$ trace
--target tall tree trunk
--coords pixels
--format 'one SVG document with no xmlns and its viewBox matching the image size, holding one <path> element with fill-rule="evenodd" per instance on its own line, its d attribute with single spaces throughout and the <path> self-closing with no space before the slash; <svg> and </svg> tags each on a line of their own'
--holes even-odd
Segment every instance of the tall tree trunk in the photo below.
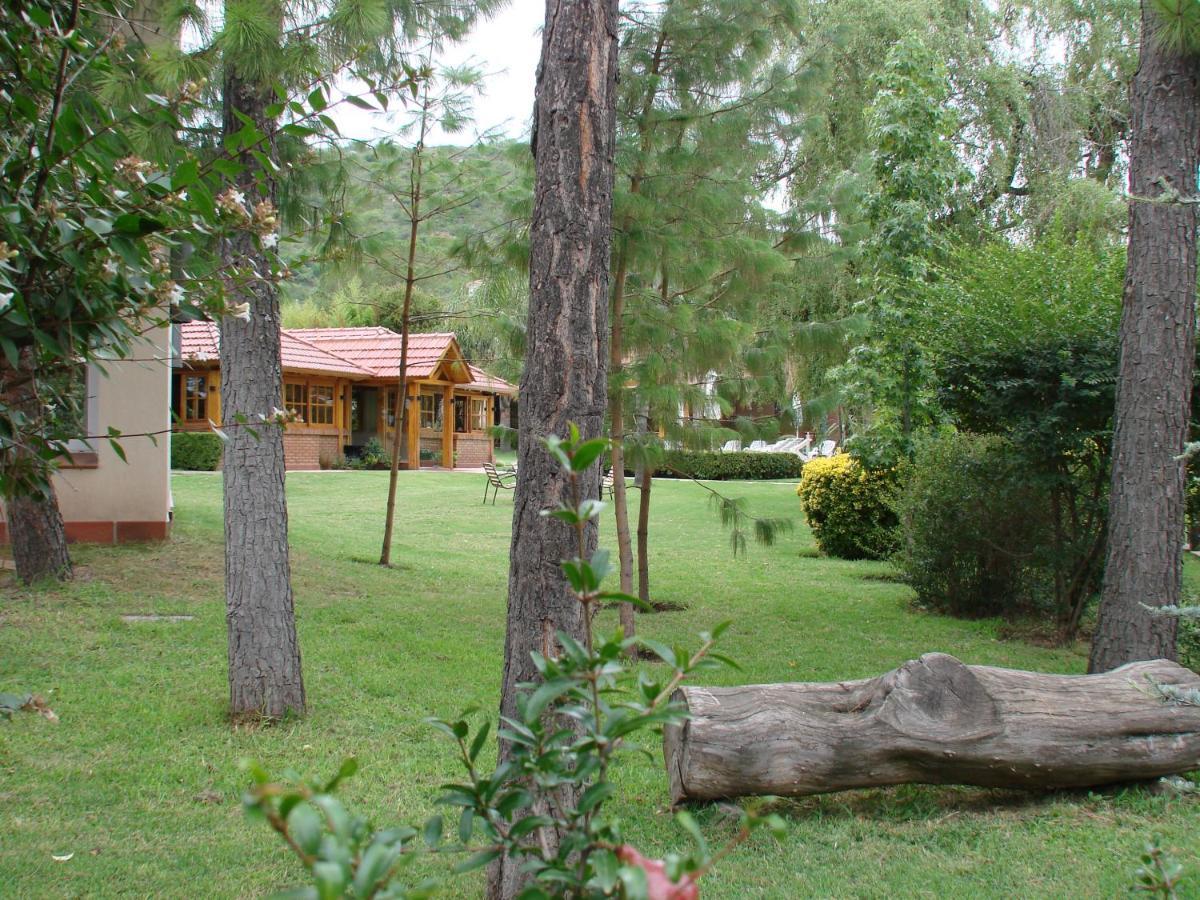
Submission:
<svg viewBox="0 0 1200 900">
<path fill-rule="evenodd" d="M 613 281 L 611 318 L 609 411 L 613 484 L 613 499 L 618 549 L 620 589 L 622 593 L 633 594 L 633 554 L 630 535 L 627 491 L 624 479 L 624 448 L 623 319 L 629 258 L 629 233 L 633 223 L 632 216 L 625 216 L 622 225 L 621 245 Z M 640 195 L 645 174 L 645 160 L 650 147 L 652 132 L 651 113 L 658 88 L 658 79 L 666 37 L 665 30 L 660 30 L 648 73 L 649 79 L 639 120 L 640 138 L 640 153 L 630 180 L 630 195 Z M 625 637 L 634 637 L 636 626 L 633 604 L 623 602 L 620 606 L 620 621 Z"/>
<path fill-rule="evenodd" d="M 65 580 L 73 576 L 72 566 L 68 551 L 64 524 L 53 485 L 50 480 L 51 471 L 46 471 L 45 490 L 40 493 L 12 492 L 4 498 L 8 532 L 18 578 L 25 584 L 47 577 Z M 5 367 L 11 374 L 3 398 L 4 403 L 27 423 L 41 422 L 45 412 L 38 395 L 35 350 L 27 347 L 21 351 L 17 370 Z M 2 464 L 16 473 L 48 469 L 46 463 L 17 441 Z"/>
<path fill-rule="evenodd" d="M 648 465 L 643 453 L 642 461 L 638 465 L 636 482 L 639 489 L 639 505 L 636 537 L 637 551 L 638 597 L 644 603 L 649 604 L 648 528 L 652 484 L 653 478 L 653 466 Z M 644 437 L 649 431 L 649 415 L 644 412 L 638 415 L 638 433 Z"/>
<path fill-rule="evenodd" d="M 558 563 L 577 554 L 572 528 L 541 513 L 558 502 L 567 481 L 539 442 L 548 435 L 566 433 L 569 422 L 577 423 L 585 439 L 601 435 L 607 380 L 604 347 L 608 332 L 608 272 L 610 259 L 617 58 L 617 0 L 547 0 L 547 22 L 538 72 L 533 143 L 536 177 L 531 236 L 528 347 L 520 388 L 518 475 L 515 489 L 501 711 L 504 716 L 516 715 L 517 684 L 538 678 L 530 653 L 554 654 L 557 629 L 583 639 L 582 608 L 570 594 Z M 488 897 L 509 900 L 520 891 L 523 880 L 518 861 L 501 859 L 489 870 Z M 584 474 L 582 488 L 589 497 L 599 494 L 599 467 Z M 587 529 L 587 553 L 595 549 L 597 534 L 594 523 Z M 501 740 L 500 755 L 504 760 L 510 748 Z"/>
<path fill-rule="evenodd" d="M 274 424 L 259 425 L 253 434 L 238 422 L 254 423 L 283 405 L 279 300 L 269 263 L 250 233 L 244 231 L 222 242 L 222 263 L 255 271 L 259 279 L 230 284 L 231 299 L 250 303 L 249 321 L 227 316 L 221 322 L 222 416 L 230 426 L 223 464 L 225 536 L 225 572 L 231 717 L 236 719 L 259 716 L 280 717 L 289 712 L 303 714 L 306 702 L 295 623 L 289 561 L 282 429 Z M 249 118 L 260 132 L 271 133 L 274 124 L 264 111 L 273 98 L 270 88 L 245 81 L 227 64 L 223 96 L 224 134 L 232 134 L 244 127 L 235 112 Z M 234 183 L 249 198 L 257 197 L 259 185 L 267 185 L 267 197 L 275 197 L 274 180 L 247 151 L 237 160 L 245 167 Z"/>
<path fill-rule="evenodd" d="M 1175 657 L 1177 622 L 1173 617 L 1157 617 L 1142 607 L 1177 604 L 1180 600 L 1184 533 L 1185 466 L 1178 458 L 1188 433 L 1195 339 L 1196 255 L 1196 205 L 1134 200 L 1130 206 L 1129 247 L 1120 336 L 1120 359 L 1116 398 L 1108 544 L 1099 620 L 1092 644 L 1089 671 L 1104 671 L 1134 660 Z M 1141 59 L 1131 88 L 1132 136 L 1130 159 L 1130 193 L 1139 198 L 1162 198 L 1168 189 L 1188 198 L 1196 196 L 1200 113 L 1200 56 L 1171 53 L 1153 38 L 1153 12 L 1143 3 Z"/>
<path fill-rule="evenodd" d="M 400 457 L 407 447 L 405 420 L 408 410 L 407 393 L 407 366 L 410 326 L 411 303 L 416 282 L 415 261 L 419 234 L 423 152 L 429 113 L 428 81 L 426 80 L 418 141 L 413 151 L 410 169 L 410 230 L 406 263 L 405 289 L 401 314 L 401 353 L 398 380 L 398 394 L 394 417 L 395 428 L 393 435 L 388 495 L 385 518 L 385 531 L 379 565 L 389 566 L 394 525 L 395 507 Z M 443 410 L 443 415 L 452 415 L 452 410 Z"/>
</svg>

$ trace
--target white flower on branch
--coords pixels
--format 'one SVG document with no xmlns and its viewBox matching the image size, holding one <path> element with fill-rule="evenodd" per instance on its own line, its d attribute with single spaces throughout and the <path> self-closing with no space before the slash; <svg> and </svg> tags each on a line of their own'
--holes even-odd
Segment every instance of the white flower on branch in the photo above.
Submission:
<svg viewBox="0 0 1200 900">
<path fill-rule="evenodd" d="M 277 247 L 279 239 L 278 233 L 270 233 L 262 235 L 261 242 L 264 249 L 273 249 Z"/>
</svg>

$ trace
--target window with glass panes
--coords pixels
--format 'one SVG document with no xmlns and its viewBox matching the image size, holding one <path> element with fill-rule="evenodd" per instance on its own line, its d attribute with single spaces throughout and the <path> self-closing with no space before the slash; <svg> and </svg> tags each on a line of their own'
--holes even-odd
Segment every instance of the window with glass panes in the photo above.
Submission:
<svg viewBox="0 0 1200 900">
<path fill-rule="evenodd" d="M 442 425 L 442 396 L 438 394 L 422 394 L 420 398 L 420 427 L 428 429 L 440 429 Z"/>
<path fill-rule="evenodd" d="M 330 385 L 312 385 L 310 392 L 309 402 L 310 408 L 309 423 L 315 425 L 334 425 L 334 387 Z"/>
<path fill-rule="evenodd" d="M 180 374 L 176 376 L 175 395 L 175 412 L 181 421 L 190 422 L 202 422 L 207 421 L 207 376 L 203 374 L 194 375 Z"/>
<path fill-rule="evenodd" d="M 303 423 L 308 421 L 308 393 L 306 384 L 295 382 L 284 382 L 284 400 L 287 411 Z"/>
<path fill-rule="evenodd" d="M 488 417 L 487 400 L 481 399 L 472 399 L 471 404 L 471 426 L 473 430 L 480 431 L 486 430 L 488 426 Z"/>
</svg>

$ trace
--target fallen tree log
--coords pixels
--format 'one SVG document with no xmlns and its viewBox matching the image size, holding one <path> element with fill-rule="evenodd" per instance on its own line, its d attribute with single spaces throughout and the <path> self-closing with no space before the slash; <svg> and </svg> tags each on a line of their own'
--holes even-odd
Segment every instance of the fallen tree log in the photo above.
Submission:
<svg viewBox="0 0 1200 900">
<path fill-rule="evenodd" d="M 1063 676 L 964 664 L 950 655 L 931 653 L 876 678 L 848 682 L 771 684 L 721 688 L 683 687 L 672 696 L 691 712 L 689 721 L 664 731 L 664 753 L 673 804 L 754 795 L 796 796 L 906 783 L 950 784 L 1041 789 L 1092 786 L 1158 777 L 1200 768 L 1200 708 L 1164 702 L 1154 683 L 1200 688 L 1200 676 L 1167 659 L 1132 663 L 1101 675 Z"/>
</svg>

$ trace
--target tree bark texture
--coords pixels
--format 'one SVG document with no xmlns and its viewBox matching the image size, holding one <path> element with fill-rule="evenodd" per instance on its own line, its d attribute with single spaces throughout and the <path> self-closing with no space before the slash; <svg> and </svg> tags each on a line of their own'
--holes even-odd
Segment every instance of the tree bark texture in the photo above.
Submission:
<svg viewBox="0 0 1200 900">
<path fill-rule="evenodd" d="M 617 58 L 617 0 L 549 0 L 537 81 L 533 146 L 536 170 L 534 208 L 531 230 L 530 287 L 525 368 L 521 379 L 517 479 L 515 489 L 501 709 L 502 716 L 516 715 L 517 684 L 537 679 L 530 652 L 554 653 L 558 629 L 583 639 L 582 611 L 561 573 L 559 562 L 578 553 L 572 528 L 541 513 L 558 503 L 569 482 L 539 442 L 550 434 L 564 435 L 573 421 L 586 439 L 601 436 L 607 384 L 605 349 L 608 327 L 608 273 L 611 237 Z M 509 899 L 518 893 L 523 883 L 518 864 L 503 858 L 489 870 L 488 897 Z M 585 496 L 599 495 L 599 466 L 582 477 Z M 587 552 L 594 550 L 598 535 L 594 524 L 587 530 Z M 500 742 L 502 760 L 509 748 Z"/>
<path fill-rule="evenodd" d="M 1140 605 L 1174 605 L 1180 601 L 1184 539 L 1185 465 L 1178 459 L 1188 435 L 1195 341 L 1196 251 L 1196 204 L 1136 201 L 1130 203 L 1129 247 L 1120 332 L 1120 359 L 1116 397 L 1107 552 L 1098 625 L 1092 643 L 1089 671 L 1104 671 L 1133 660 L 1175 656 L 1177 621 L 1171 617 L 1154 616 Z M 1197 166 L 1200 162 L 1200 55 L 1183 56 L 1166 50 L 1151 37 L 1153 12 L 1143 6 L 1142 44 L 1139 67 L 1131 87 L 1132 129 L 1129 190 L 1136 198 L 1163 198 L 1168 189 L 1192 199 L 1197 193 Z"/>
<path fill-rule="evenodd" d="M 17 576 L 25 585 L 46 577 L 69 579 L 72 575 L 72 566 L 68 551 L 65 526 L 48 470 L 44 491 L 40 493 L 13 492 L 4 498 L 8 532 Z M 2 402 L 12 411 L 11 415 L 20 415 L 27 424 L 41 422 L 45 411 L 37 391 L 36 351 L 31 347 L 21 350 L 18 368 L 4 367 L 9 377 L 5 378 Z M 14 472 L 27 472 L 47 469 L 46 463 L 17 441 L 6 455 L 3 465 Z"/>
<path fill-rule="evenodd" d="M 259 420 L 283 406 L 279 298 L 268 261 L 249 232 L 241 232 L 222 243 L 222 262 L 257 272 L 258 279 L 229 283 L 232 301 L 250 302 L 249 321 L 227 316 L 221 322 L 222 413 L 229 435 L 223 458 L 226 602 L 227 606 L 230 713 L 235 719 L 256 716 L 279 717 L 291 712 L 303 715 L 306 705 L 290 578 L 282 427 Z M 274 129 L 264 110 L 272 100 L 271 89 L 248 83 L 229 70 L 224 81 L 224 128 L 226 135 L 243 128 L 234 111 L 249 117 L 259 131 L 268 134 Z M 236 187 L 253 200 L 263 183 L 273 200 L 274 182 L 248 153 L 243 153 Z"/>
<path fill-rule="evenodd" d="M 933 652 L 876 678 L 845 682 L 753 685 L 727 688 L 682 687 L 672 698 L 685 704 L 693 718 L 664 732 L 664 751 L 673 803 L 756 795 L 798 796 L 907 783 L 950 784 L 1039 789 L 1082 787 L 1145 779 L 1187 771 L 1200 765 L 1200 708 L 1165 703 L 1154 690 L 1153 682 L 1200 688 L 1200 676 L 1168 660 L 1135 662 L 1109 673 L 1081 676 L 1051 675 L 983 666 L 968 666 L 951 656 Z"/>
</svg>

